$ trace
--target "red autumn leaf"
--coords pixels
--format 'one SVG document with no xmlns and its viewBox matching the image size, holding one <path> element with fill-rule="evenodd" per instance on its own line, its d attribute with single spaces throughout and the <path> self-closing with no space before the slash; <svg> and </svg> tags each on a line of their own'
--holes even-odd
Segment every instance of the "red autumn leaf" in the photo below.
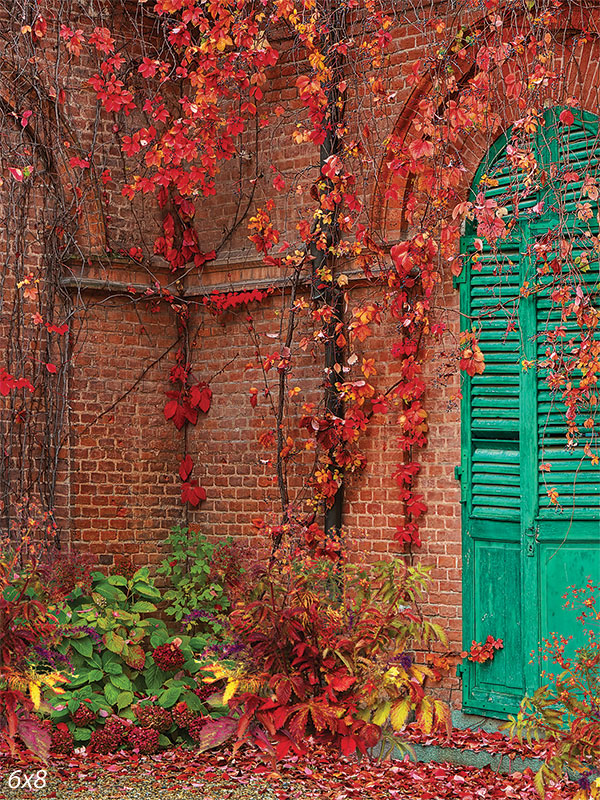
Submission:
<svg viewBox="0 0 600 800">
<path fill-rule="evenodd" d="M 390 254 L 398 272 L 402 275 L 408 274 L 412 268 L 414 263 L 410 251 L 408 242 L 402 242 L 391 247 Z"/>
<path fill-rule="evenodd" d="M 48 372 L 53 374 L 57 372 L 57 366 L 52 363 L 46 363 L 45 365 Z"/>
<path fill-rule="evenodd" d="M 396 471 L 393 476 L 400 487 L 403 488 L 405 484 L 411 484 L 414 478 L 420 472 L 420 465 L 416 462 L 405 463 L 399 464 Z"/>
<path fill-rule="evenodd" d="M 68 330 L 68 324 L 64 324 L 59 326 L 48 323 L 46 323 L 46 329 L 51 333 L 55 333 L 59 335 L 64 335 Z"/>
<path fill-rule="evenodd" d="M 86 169 L 90 167 L 90 163 L 89 161 L 76 156 L 70 159 L 69 162 L 71 167 L 78 167 L 82 169 Z"/>
<path fill-rule="evenodd" d="M 187 417 L 185 408 L 178 402 L 178 399 L 172 399 L 165 405 L 164 414 L 166 420 L 172 419 L 178 431 L 181 429 L 185 423 Z M 167 396 L 179 398 L 179 392 L 166 392 Z"/>
<path fill-rule="evenodd" d="M 559 116 L 560 122 L 567 126 L 571 126 L 574 122 L 574 116 L 570 109 L 564 109 Z"/>
<path fill-rule="evenodd" d="M 200 502 L 206 499 L 206 490 L 198 485 L 198 481 L 194 479 L 195 480 L 184 482 L 181 489 L 181 498 L 183 503 L 187 502 L 194 507 L 198 506 Z"/>
<path fill-rule="evenodd" d="M 424 139 L 416 139 L 409 146 L 409 152 L 412 158 L 416 160 L 425 157 L 432 157 L 434 152 L 434 147 L 432 142 Z"/>
<path fill-rule="evenodd" d="M 109 28 L 101 27 L 95 27 L 93 32 L 89 39 L 90 44 L 94 44 L 98 51 L 108 55 L 110 53 L 114 50 L 114 40 L 110 34 Z"/>
<path fill-rule="evenodd" d="M 203 413 L 207 413 L 211 405 L 212 391 L 207 383 L 202 383 L 194 384 L 190 389 L 190 404 L 192 408 L 199 408 Z"/>
<path fill-rule="evenodd" d="M 179 469 L 179 474 L 182 481 L 187 481 L 193 469 L 193 463 L 191 458 L 189 454 L 187 454 L 180 464 Z"/>
<path fill-rule="evenodd" d="M 38 16 L 33 26 L 33 34 L 35 38 L 39 40 L 46 34 L 47 28 L 47 22 L 42 16 Z"/>
<path fill-rule="evenodd" d="M 138 72 L 145 78 L 150 78 L 155 75 L 160 62 L 146 57 L 144 57 L 141 63 L 138 68 Z"/>
<path fill-rule="evenodd" d="M 197 752 L 202 752 L 220 746 L 233 736 L 237 729 L 238 725 L 237 721 L 229 717 L 222 717 L 218 719 L 208 721 L 201 730 L 197 739 L 197 744 L 196 748 Z"/>
<path fill-rule="evenodd" d="M 331 676 L 329 680 L 329 685 L 337 692 L 343 692 L 348 690 L 356 681 L 356 677 L 347 673 L 342 670 Z"/>
<path fill-rule="evenodd" d="M 417 547 L 421 547 L 422 543 L 420 537 L 419 529 L 416 523 L 412 522 L 402 526 L 398 526 L 394 537 L 400 544 L 411 544 Z"/>
<path fill-rule="evenodd" d="M 385 396 L 381 394 L 372 400 L 372 413 L 386 413 L 389 409 L 387 400 Z"/>
<path fill-rule="evenodd" d="M 344 736 L 341 740 L 341 746 L 340 744 L 342 754 L 347 757 L 351 756 L 355 752 L 356 748 L 356 739 L 352 736 Z"/>
<path fill-rule="evenodd" d="M 24 174 L 22 170 L 18 168 L 8 167 L 9 171 L 13 177 L 16 181 L 20 182 L 24 179 Z"/>
<path fill-rule="evenodd" d="M 343 165 L 341 159 L 336 155 L 330 155 L 325 161 L 321 169 L 322 174 L 327 178 L 332 179 L 341 172 Z"/>
<path fill-rule="evenodd" d="M 427 505 L 422 502 L 423 496 L 421 495 L 413 495 L 407 500 L 406 505 L 407 511 L 415 518 L 419 517 L 427 511 Z"/>
</svg>

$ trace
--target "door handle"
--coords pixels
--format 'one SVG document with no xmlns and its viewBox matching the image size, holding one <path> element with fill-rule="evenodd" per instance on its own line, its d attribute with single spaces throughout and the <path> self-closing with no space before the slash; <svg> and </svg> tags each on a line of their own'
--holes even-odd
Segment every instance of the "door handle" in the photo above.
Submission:
<svg viewBox="0 0 600 800">
<path fill-rule="evenodd" d="M 527 538 L 526 545 L 526 555 L 529 557 L 533 557 L 535 552 L 534 544 L 538 542 L 539 529 L 539 525 L 532 524 L 525 528 L 525 534 Z"/>
</svg>

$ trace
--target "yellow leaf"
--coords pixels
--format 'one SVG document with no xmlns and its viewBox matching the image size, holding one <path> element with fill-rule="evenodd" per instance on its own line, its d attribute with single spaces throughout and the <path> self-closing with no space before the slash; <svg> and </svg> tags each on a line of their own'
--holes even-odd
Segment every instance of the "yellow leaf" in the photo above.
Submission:
<svg viewBox="0 0 600 800">
<path fill-rule="evenodd" d="M 427 734 L 431 733 L 433 726 L 433 710 L 431 706 L 431 702 L 428 697 L 424 697 L 417 712 L 417 721 L 422 730 Z"/>
<path fill-rule="evenodd" d="M 400 731 L 405 726 L 411 706 L 409 698 L 405 698 L 402 700 L 395 703 L 391 710 L 390 719 L 394 731 Z"/>
<path fill-rule="evenodd" d="M 389 715 L 391 707 L 391 703 L 388 701 L 379 707 L 373 715 L 372 720 L 373 724 L 381 726 L 385 723 Z"/>
<path fill-rule="evenodd" d="M 29 682 L 29 690 L 34 707 L 35 710 L 38 710 L 40 705 L 40 687 L 39 683 L 35 682 Z"/>
<path fill-rule="evenodd" d="M 441 700 L 434 700 L 434 709 L 435 717 L 439 725 L 440 723 L 444 725 L 447 734 L 450 735 L 452 728 L 451 712 L 449 706 Z"/>
<path fill-rule="evenodd" d="M 200 667 L 201 669 L 213 674 L 203 676 L 202 679 L 203 682 L 211 683 L 222 679 L 228 677 L 230 673 L 226 670 L 220 665 L 220 664 L 216 663 Z"/>
<path fill-rule="evenodd" d="M 227 684 L 225 691 L 223 695 L 223 704 L 225 705 L 235 694 L 240 683 L 240 679 L 230 679 Z"/>
</svg>

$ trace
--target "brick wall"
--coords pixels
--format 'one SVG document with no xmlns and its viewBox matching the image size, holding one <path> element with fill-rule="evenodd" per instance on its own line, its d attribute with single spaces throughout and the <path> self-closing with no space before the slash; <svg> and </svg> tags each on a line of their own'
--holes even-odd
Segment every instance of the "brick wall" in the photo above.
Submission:
<svg viewBox="0 0 600 800">
<path fill-rule="evenodd" d="M 232 536 L 241 544 L 260 545 L 252 518 L 276 515 L 280 509 L 272 466 L 257 441 L 259 433 L 274 425 L 263 397 L 254 411 L 249 404 L 250 388 L 263 386 L 255 367 L 255 342 L 249 333 L 245 309 L 215 320 L 203 307 L 200 295 L 213 285 L 223 288 L 277 283 L 281 276 L 259 264 L 243 224 L 229 236 L 231 220 L 237 206 L 240 174 L 245 184 L 240 200 L 244 206 L 250 179 L 257 182 L 252 210 L 272 197 L 276 200 L 275 220 L 293 241 L 295 224 L 308 201 L 307 193 L 295 193 L 295 177 L 301 173 L 304 184 L 318 175 L 316 149 L 290 142 L 297 120 L 292 83 L 296 68 L 290 54 L 273 73 L 265 102 L 290 104 L 277 126 L 261 133 L 257 161 L 242 156 L 224 167 L 217 196 L 200 201 L 197 222 L 205 251 L 228 239 L 217 260 L 199 274 L 188 275 L 182 287 L 190 309 L 191 351 L 195 378 L 211 382 L 214 402 L 209 413 L 182 433 L 162 416 L 169 374 L 179 339 L 174 314 L 164 302 L 159 308 L 126 290 L 127 285 L 172 284 L 172 277 L 159 262 L 150 260 L 151 272 L 116 258 L 119 249 L 152 240 L 160 223 L 153 204 L 144 197 L 131 204 L 120 195 L 114 182 L 107 183 L 100 205 L 90 196 L 80 228 L 81 258 L 65 266 L 73 357 L 69 383 L 70 434 L 64 450 L 67 467 L 59 487 L 62 523 L 74 544 L 110 563 L 115 552 L 131 554 L 138 564 L 154 564 L 161 558 L 160 545 L 171 526 L 185 519 L 214 538 Z M 459 328 L 458 298 L 447 275 L 436 300 L 436 316 L 448 326 L 445 340 L 429 352 L 426 367 L 429 446 L 417 457 L 423 466 L 416 485 L 429 505 L 417 557 L 433 567 L 431 593 L 424 609 L 448 631 L 451 649 L 461 649 L 461 551 L 460 496 L 453 469 L 460 461 L 459 379 L 452 358 Z M 345 493 L 344 526 L 366 558 L 384 558 L 400 551 L 393 537 L 403 511 L 392 474 L 399 457 L 394 410 L 373 423 L 363 443 L 368 462 L 365 473 L 349 480 Z M 371 143 L 381 143 L 392 130 L 409 136 L 415 107 L 403 69 L 427 49 L 426 39 L 408 24 L 394 43 L 389 84 L 396 93 L 394 101 L 373 110 Z M 368 205 L 388 242 L 402 237 L 402 205 L 383 204 L 374 187 L 389 180 L 384 161 L 366 178 Z M 375 356 L 379 372 L 374 383 L 383 391 L 394 382 L 397 366 L 388 351 L 398 332 L 388 321 L 357 352 L 359 356 Z M 263 354 L 276 346 L 269 335 L 278 331 L 287 291 L 280 287 L 268 300 L 250 309 Z M 578 92 L 588 109 L 597 109 L 597 45 L 581 48 L 579 64 L 595 64 L 580 87 L 575 62 L 570 63 L 565 80 L 565 92 Z M 177 467 L 185 449 L 195 461 L 194 475 L 207 490 L 207 499 L 197 511 L 182 507 Z M 308 352 L 294 352 L 294 383 L 302 387 L 301 398 L 320 399 L 322 367 Z M 95 111 L 89 91 L 68 97 L 82 137 L 75 145 L 84 153 L 91 129 L 87 126 Z M 104 165 L 118 173 L 115 121 L 103 112 L 97 132 Z M 484 138 L 460 144 L 465 169 L 464 192 L 488 143 Z M 274 194 L 271 165 L 284 176 L 292 193 Z M 354 281 L 349 288 L 350 306 L 369 296 L 369 288 Z M 293 493 L 302 498 L 302 470 L 289 476 Z M 297 437 L 297 409 L 292 408 L 291 433 Z M 295 341 L 312 328 L 306 317 Z M 519 110 L 513 109 L 506 118 L 509 122 Z M 85 72 L 82 65 L 72 79 Z M 290 43 L 280 43 L 286 53 Z"/>
</svg>

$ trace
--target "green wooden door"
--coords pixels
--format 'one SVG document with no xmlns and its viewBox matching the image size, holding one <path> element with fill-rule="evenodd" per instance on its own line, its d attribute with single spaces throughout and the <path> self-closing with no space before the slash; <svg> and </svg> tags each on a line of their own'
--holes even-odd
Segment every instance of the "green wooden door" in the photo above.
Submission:
<svg viewBox="0 0 600 800">
<path fill-rule="evenodd" d="M 567 444 L 563 386 L 557 386 L 552 340 L 558 333 L 560 357 L 568 359 L 582 338 L 575 314 L 565 314 L 564 297 L 556 290 L 567 282 L 575 300 L 578 285 L 595 294 L 596 307 L 600 280 L 598 202 L 591 202 L 592 217 L 581 205 L 584 176 L 600 175 L 600 144 L 597 117 L 582 115 L 568 128 L 558 122 L 558 109 L 547 112 L 537 133 L 520 145 L 524 152 L 531 147 L 540 167 L 517 182 L 506 154 L 512 131 L 498 140 L 478 170 L 473 186 L 472 200 L 481 192 L 505 208 L 511 231 L 493 247 L 476 236 L 476 222 L 467 228 L 463 243 L 464 267 L 459 280 L 463 329 L 476 328 L 487 365 L 483 374 L 466 379 L 463 389 L 461 483 L 463 539 L 463 610 L 465 650 L 473 640 L 483 642 L 489 634 L 504 640 L 504 648 L 485 664 L 466 663 L 463 674 L 463 708 L 468 711 L 498 716 L 515 712 L 522 697 L 539 686 L 541 667 L 535 654 L 541 639 L 552 631 L 565 635 L 577 634 L 572 615 L 563 610 L 563 596 L 569 585 L 584 585 L 588 576 L 600 582 L 600 469 L 592 457 L 599 452 L 596 429 L 583 423 L 594 416 L 597 406 L 578 404 L 577 432 Z M 582 372 L 574 372 L 573 385 L 578 385 Z"/>
</svg>

